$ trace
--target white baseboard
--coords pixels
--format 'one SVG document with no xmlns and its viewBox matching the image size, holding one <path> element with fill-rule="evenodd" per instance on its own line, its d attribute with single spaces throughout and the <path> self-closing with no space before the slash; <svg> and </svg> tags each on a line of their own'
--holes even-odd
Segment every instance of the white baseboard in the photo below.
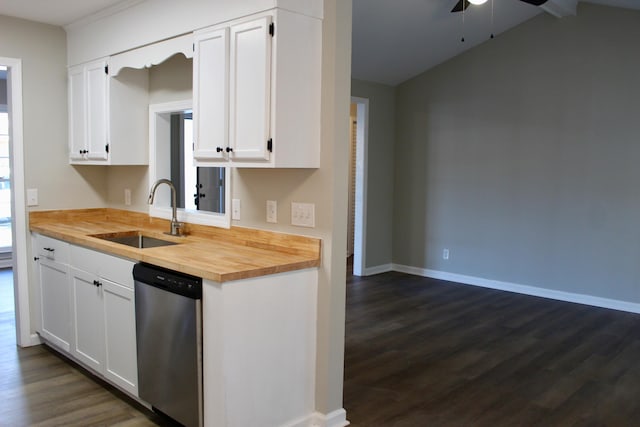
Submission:
<svg viewBox="0 0 640 427">
<path fill-rule="evenodd" d="M 344 427 L 350 424 L 346 417 L 346 411 L 343 409 L 333 411 L 328 414 L 314 413 L 312 423 L 308 427 Z"/>
<path fill-rule="evenodd" d="M 346 411 L 343 409 L 339 409 L 328 414 L 324 414 L 317 412 L 315 412 L 307 416 L 287 424 L 282 427 L 344 427 L 350 424 L 346 419 Z"/>
<path fill-rule="evenodd" d="M 34 333 L 30 335 L 30 341 L 28 342 L 28 346 L 33 346 L 42 344 L 43 342 L 39 334 L 35 333 Z"/>
<path fill-rule="evenodd" d="M 393 271 L 393 264 L 390 263 L 388 264 L 381 265 L 370 267 L 365 268 L 363 276 L 367 276 L 388 272 Z"/>
<path fill-rule="evenodd" d="M 624 301 L 561 291 L 488 279 L 446 272 L 420 268 L 398 264 L 393 264 L 392 270 L 395 271 L 464 284 L 494 289 L 547 298 L 557 300 L 582 304 L 628 312 L 636 313 L 640 313 L 640 304 Z"/>
</svg>

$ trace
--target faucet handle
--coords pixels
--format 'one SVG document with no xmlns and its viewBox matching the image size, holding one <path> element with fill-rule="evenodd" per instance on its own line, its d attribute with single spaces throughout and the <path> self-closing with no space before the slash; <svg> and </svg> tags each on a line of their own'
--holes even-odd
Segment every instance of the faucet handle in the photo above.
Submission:
<svg viewBox="0 0 640 427">
<path fill-rule="evenodd" d="M 173 221 L 171 223 L 171 230 L 170 234 L 174 236 L 179 236 L 183 235 L 184 228 L 185 228 L 185 222 Z"/>
</svg>

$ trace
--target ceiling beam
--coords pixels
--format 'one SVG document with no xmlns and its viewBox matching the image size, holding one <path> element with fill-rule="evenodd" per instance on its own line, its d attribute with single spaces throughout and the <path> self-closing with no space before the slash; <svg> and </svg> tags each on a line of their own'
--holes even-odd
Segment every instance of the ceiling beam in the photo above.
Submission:
<svg viewBox="0 0 640 427">
<path fill-rule="evenodd" d="M 569 15 L 574 16 L 577 14 L 577 6 L 578 0 L 548 0 L 547 2 L 540 6 L 542 9 L 558 18 L 561 18 Z"/>
</svg>

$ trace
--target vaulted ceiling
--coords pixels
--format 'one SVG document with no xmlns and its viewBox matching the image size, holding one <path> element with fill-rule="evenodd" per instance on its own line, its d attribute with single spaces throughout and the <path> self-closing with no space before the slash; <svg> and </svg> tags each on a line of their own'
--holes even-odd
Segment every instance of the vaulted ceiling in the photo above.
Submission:
<svg viewBox="0 0 640 427">
<path fill-rule="evenodd" d="M 492 33 L 497 37 L 503 32 L 541 13 L 547 13 L 541 8 L 516 0 L 490 0 L 482 6 L 469 6 L 464 15 L 464 24 L 462 13 L 450 13 L 457 0 L 353 0 L 353 22 L 352 77 L 394 86 L 415 76 L 471 48 L 489 40 Z M 580 0 L 580 2 L 596 3 L 608 6 L 640 10 L 640 0 Z M 577 0 L 548 0 L 556 5 L 575 4 Z"/>
<path fill-rule="evenodd" d="M 541 8 L 515 0 L 490 0 L 482 6 L 470 6 L 465 13 L 463 24 L 462 14 L 449 12 L 458 0 L 353 0 L 353 37 L 352 74 L 354 78 L 392 85 L 396 85 L 489 39 L 492 32 L 497 37 L 503 32 L 541 13 L 546 13 Z M 0 15 L 12 16 L 34 21 L 63 26 L 110 7 L 126 6 L 146 0 L 0 0 Z M 579 1 L 640 10 L 640 0 L 581 0 Z M 549 0 L 552 4 L 574 3 L 579 0 Z"/>
</svg>

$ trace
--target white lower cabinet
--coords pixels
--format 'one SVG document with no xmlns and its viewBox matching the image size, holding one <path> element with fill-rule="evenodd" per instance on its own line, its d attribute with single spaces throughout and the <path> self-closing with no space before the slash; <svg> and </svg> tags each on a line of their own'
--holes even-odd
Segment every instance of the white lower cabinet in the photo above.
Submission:
<svg viewBox="0 0 640 427">
<path fill-rule="evenodd" d="M 83 363 L 133 395 L 137 396 L 137 369 L 135 325 L 135 305 L 132 274 L 133 262 L 88 249 L 71 245 L 71 274 L 73 301 L 74 345 L 72 354 Z M 77 268 L 81 263 L 83 269 Z"/>
<path fill-rule="evenodd" d="M 136 396 L 138 395 L 137 376 L 135 309 L 134 290 L 105 279 L 101 281 L 102 285 L 104 309 L 104 327 L 105 349 L 104 374 L 106 378 Z"/>
<path fill-rule="evenodd" d="M 102 292 L 97 283 L 96 277 L 92 274 L 75 268 L 71 268 L 73 312 L 74 334 L 74 344 L 71 352 L 76 358 L 95 371 L 102 373 L 103 369 L 104 349 L 104 324 L 102 320 L 103 302 Z"/>
<path fill-rule="evenodd" d="M 65 352 L 69 352 L 72 344 L 71 307 L 68 265 L 68 243 L 44 236 L 34 235 L 32 247 L 34 252 L 35 268 L 39 301 L 39 310 L 36 325 L 37 332 L 50 343 Z"/>
<path fill-rule="evenodd" d="M 34 233 L 33 238 L 38 283 L 37 285 L 40 310 L 36 329 L 43 339 L 107 380 L 134 396 L 138 396 L 134 285 L 132 274 L 134 262 L 39 235 Z"/>
<path fill-rule="evenodd" d="M 70 351 L 71 343 L 71 315 L 69 295 L 69 289 L 68 266 L 57 262 L 45 259 L 40 259 L 37 266 L 40 297 L 41 324 L 39 332 L 42 336 L 52 344 L 64 351 Z"/>
</svg>

